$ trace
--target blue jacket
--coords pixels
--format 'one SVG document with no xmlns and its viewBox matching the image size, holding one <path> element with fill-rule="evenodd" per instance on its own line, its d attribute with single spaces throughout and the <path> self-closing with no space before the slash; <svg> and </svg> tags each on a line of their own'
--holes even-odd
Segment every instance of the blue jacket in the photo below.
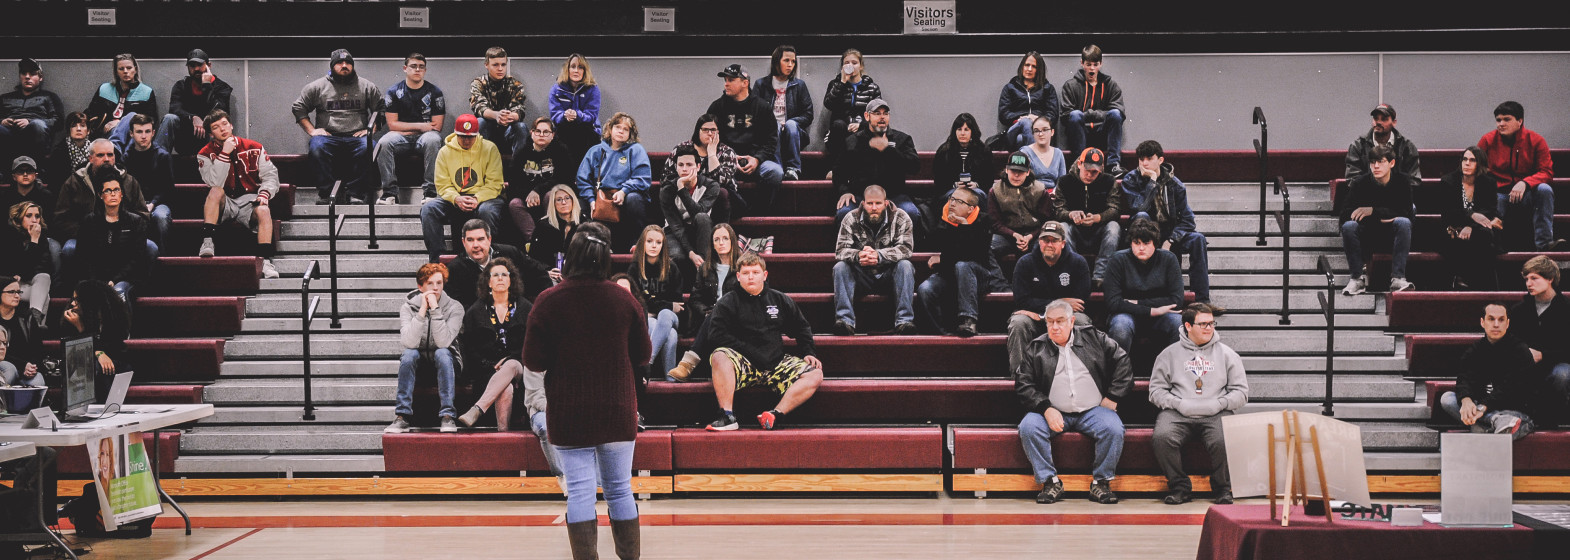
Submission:
<svg viewBox="0 0 1570 560">
<path fill-rule="evenodd" d="M 1196 231 L 1196 220 L 1187 200 L 1186 190 L 1182 182 L 1175 177 L 1172 164 L 1163 164 L 1160 176 L 1154 181 L 1141 174 L 1137 167 L 1123 176 L 1121 182 L 1125 207 L 1130 215 L 1143 212 L 1149 215 L 1152 221 L 1156 220 L 1156 200 L 1153 194 L 1159 184 L 1166 187 L 1167 221 L 1158 223 L 1163 238 L 1177 243 L 1188 234 Z"/>
<path fill-rule="evenodd" d="M 548 97 L 550 119 L 559 126 L 567 122 L 563 115 L 565 111 L 570 109 L 576 111 L 578 122 L 592 123 L 596 133 L 601 133 L 601 127 L 598 121 L 601 100 L 599 88 L 595 85 L 581 85 L 574 90 L 568 90 L 561 83 L 553 85 Z"/>
<path fill-rule="evenodd" d="M 1016 309 L 1029 310 L 1036 313 L 1042 313 L 1048 303 L 1056 299 L 1075 298 L 1088 301 L 1091 293 L 1091 270 L 1084 257 L 1074 252 L 1069 244 L 1065 244 L 1056 266 L 1047 266 L 1037 246 L 1018 260 L 1015 266 L 1012 291 Z"/>
<path fill-rule="evenodd" d="M 1004 127 L 1008 127 L 1027 113 L 1048 118 L 1050 122 L 1056 122 L 1059 110 L 1059 103 L 1056 90 L 1050 83 L 1044 83 L 1041 87 L 1031 90 L 1026 89 L 1022 78 L 1016 76 L 1003 86 L 998 105 L 999 120 Z"/>
<path fill-rule="evenodd" d="M 595 197 L 594 188 L 619 189 L 629 193 L 646 193 L 651 183 L 651 164 L 645 148 L 640 143 L 630 143 L 617 150 L 613 150 L 608 142 L 603 141 L 589 149 L 581 163 L 577 173 L 576 180 L 580 198 L 591 199 Z"/>
<path fill-rule="evenodd" d="M 804 131 L 808 129 L 813 121 L 814 107 L 812 99 L 804 81 L 793 77 L 788 82 L 786 88 L 786 110 L 787 120 L 796 122 L 799 129 Z M 757 96 L 767 102 L 770 107 L 774 106 L 776 93 L 773 87 L 773 76 L 765 76 L 754 81 L 751 87 L 751 95 Z"/>
</svg>

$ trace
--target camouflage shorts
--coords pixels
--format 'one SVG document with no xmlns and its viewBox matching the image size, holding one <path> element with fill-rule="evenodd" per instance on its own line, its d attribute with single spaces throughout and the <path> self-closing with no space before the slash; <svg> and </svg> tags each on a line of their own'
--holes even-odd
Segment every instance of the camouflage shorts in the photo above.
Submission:
<svg viewBox="0 0 1570 560">
<path fill-rule="evenodd" d="M 766 371 L 760 370 L 753 366 L 747 358 L 737 351 L 729 348 L 719 348 L 715 352 L 723 354 L 730 359 L 734 366 L 736 381 L 735 389 L 739 390 L 751 387 L 762 386 L 767 387 L 779 394 L 784 393 L 803 375 L 814 368 L 801 358 L 786 354 L 772 370 Z"/>
</svg>

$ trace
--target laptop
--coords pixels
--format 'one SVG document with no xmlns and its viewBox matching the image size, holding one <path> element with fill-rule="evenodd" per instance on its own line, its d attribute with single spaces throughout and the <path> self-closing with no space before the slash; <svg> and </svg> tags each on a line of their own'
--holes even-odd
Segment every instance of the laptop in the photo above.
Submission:
<svg viewBox="0 0 1570 560">
<path fill-rule="evenodd" d="M 124 404 L 134 373 L 132 370 L 116 373 L 110 391 L 103 405 L 93 405 L 88 407 L 88 414 L 96 418 L 107 413 L 116 413 L 120 411 Z"/>
<path fill-rule="evenodd" d="M 95 399 L 96 386 L 95 379 L 99 366 L 96 358 L 92 336 L 62 339 L 63 357 L 61 367 L 65 381 L 64 398 L 60 411 L 63 422 L 81 422 L 90 421 L 95 418 L 88 416 L 88 409 Z"/>
</svg>

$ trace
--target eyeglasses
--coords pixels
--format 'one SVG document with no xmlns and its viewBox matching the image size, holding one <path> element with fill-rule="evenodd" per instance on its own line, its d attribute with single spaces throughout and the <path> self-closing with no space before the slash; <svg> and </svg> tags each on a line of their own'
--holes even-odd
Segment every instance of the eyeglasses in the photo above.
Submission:
<svg viewBox="0 0 1570 560">
<path fill-rule="evenodd" d="M 704 133 L 717 133 L 719 128 L 715 127 L 703 127 L 698 130 Z"/>
<path fill-rule="evenodd" d="M 21 289 L 15 289 L 13 290 L 6 290 L 1 293 L 8 295 L 20 295 L 24 293 Z"/>
<path fill-rule="evenodd" d="M 537 135 L 550 135 L 554 133 L 552 130 L 546 129 L 539 129 L 535 130 L 532 130 L 531 133 Z"/>
<path fill-rule="evenodd" d="M 122 188 L 114 187 L 106 188 L 102 189 L 101 194 L 119 194 L 123 192 Z"/>
<path fill-rule="evenodd" d="M 1032 129 L 1032 133 L 1036 135 L 1048 134 L 1052 132 L 1053 129 L 1049 128 L 1044 129 Z"/>
<path fill-rule="evenodd" d="M 1214 321 L 1207 321 L 1201 322 L 1192 323 L 1195 327 L 1202 328 L 1215 328 L 1218 324 Z"/>
<path fill-rule="evenodd" d="M 510 276 L 510 272 L 503 270 L 505 271 L 493 271 L 488 275 L 492 278 L 506 278 Z"/>
<path fill-rule="evenodd" d="M 968 200 L 956 197 L 950 197 L 950 201 L 953 203 L 966 206 L 974 206 L 974 204 Z"/>
</svg>

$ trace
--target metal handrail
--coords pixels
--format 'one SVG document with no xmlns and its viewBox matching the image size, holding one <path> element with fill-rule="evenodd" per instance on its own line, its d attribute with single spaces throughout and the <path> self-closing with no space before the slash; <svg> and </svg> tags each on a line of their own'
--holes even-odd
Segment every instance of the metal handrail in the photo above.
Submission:
<svg viewBox="0 0 1570 560">
<path fill-rule="evenodd" d="M 1326 256 L 1322 255 L 1318 258 L 1318 270 L 1326 276 L 1326 288 L 1325 292 L 1317 294 L 1326 320 L 1325 387 L 1323 410 L 1323 415 L 1328 417 L 1333 415 L 1334 343 L 1335 319 L 1335 297 L 1336 292 L 1334 272 Z"/>
<path fill-rule="evenodd" d="M 376 230 L 376 208 L 379 202 L 380 193 L 375 196 L 368 197 L 368 249 L 373 250 L 379 249 Z"/>
<path fill-rule="evenodd" d="M 1280 193 L 1282 198 L 1282 210 L 1275 214 L 1282 238 L 1282 304 L 1279 321 L 1279 325 L 1290 325 L 1290 278 L 1291 266 L 1290 262 L 1291 248 L 1291 212 L 1290 195 L 1283 178 L 1278 175 L 1275 179 L 1276 191 Z"/>
<path fill-rule="evenodd" d="M 332 301 L 332 313 L 329 327 L 336 329 L 341 327 L 338 304 L 338 272 L 339 268 L 337 250 L 337 241 L 340 227 L 346 222 L 346 216 L 340 216 L 337 212 L 337 204 L 338 194 L 343 184 L 341 180 L 335 182 L 330 194 L 328 231 L 329 239 L 329 260 L 332 273 L 330 280 L 330 293 Z"/>
<path fill-rule="evenodd" d="M 1266 246 L 1266 215 L 1268 211 L 1267 207 L 1266 190 L 1269 176 L 1268 155 L 1268 127 L 1265 115 L 1261 107 L 1256 106 L 1253 110 L 1252 117 L 1252 124 L 1260 126 L 1260 138 L 1254 141 L 1253 143 L 1260 166 L 1260 177 L 1259 181 L 1260 189 L 1259 229 L 1256 246 Z"/>
<path fill-rule="evenodd" d="M 313 260 L 309 264 L 303 276 L 301 290 L 302 312 L 301 316 L 302 324 L 301 332 L 302 340 L 304 412 L 301 419 L 308 421 L 315 421 L 312 393 L 310 332 L 316 309 L 320 301 L 320 296 L 310 297 L 310 283 L 319 274 L 319 261 Z"/>
</svg>

